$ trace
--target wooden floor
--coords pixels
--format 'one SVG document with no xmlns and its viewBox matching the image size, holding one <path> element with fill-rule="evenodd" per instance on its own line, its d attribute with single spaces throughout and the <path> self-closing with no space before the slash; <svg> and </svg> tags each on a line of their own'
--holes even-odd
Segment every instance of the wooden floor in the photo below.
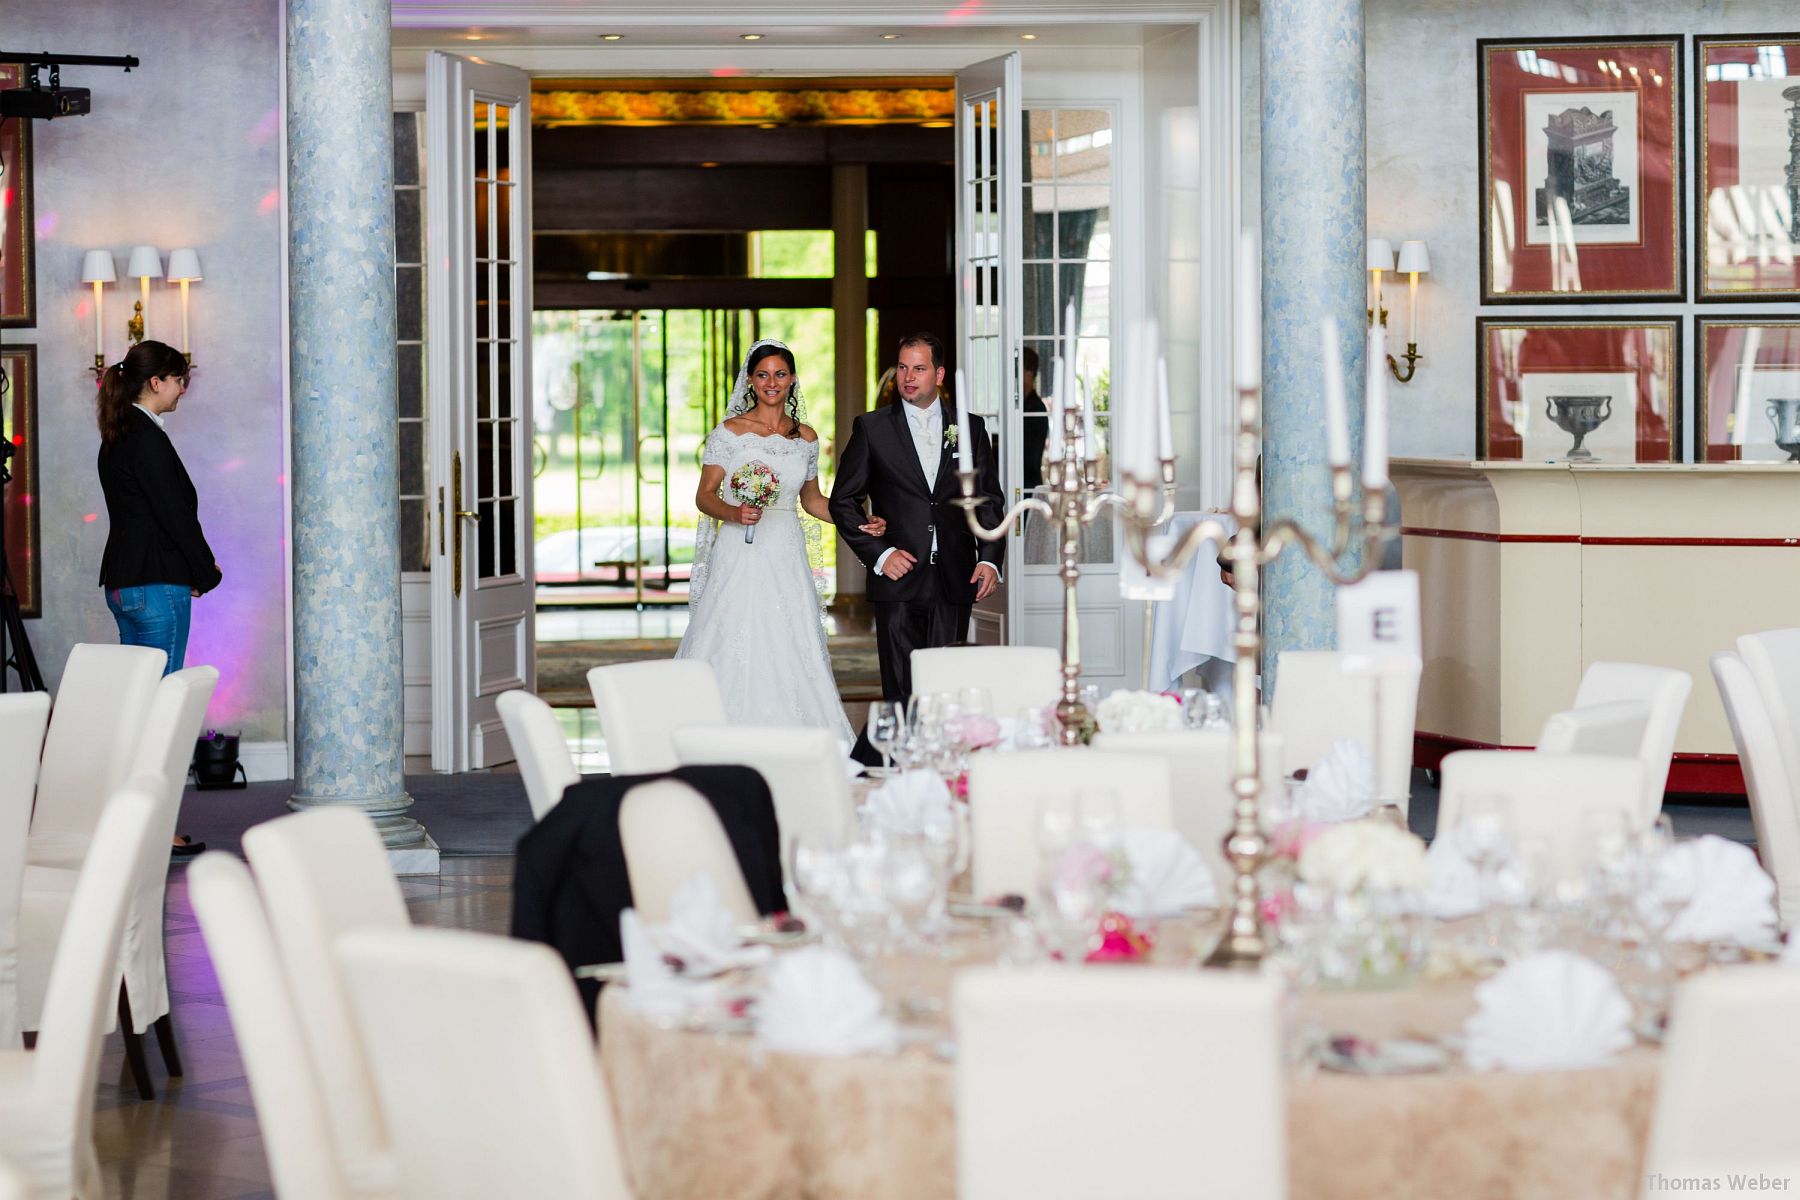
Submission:
<svg viewBox="0 0 1800 1200">
<path fill-rule="evenodd" d="M 230 1200 L 273 1196 L 254 1107 L 222 997 L 188 900 L 184 868 L 172 868 L 167 899 L 166 947 L 174 1018 L 185 1075 L 180 1080 L 166 1078 L 152 1038 L 145 1041 L 158 1098 L 141 1102 L 125 1066 L 122 1042 L 116 1033 L 105 1040 L 94 1129 L 107 1197 L 125 1200 Z M 441 877 L 400 880 L 414 923 L 505 934 L 510 922 L 513 862 L 510 856 L 444 858 Z"/>
</svg>

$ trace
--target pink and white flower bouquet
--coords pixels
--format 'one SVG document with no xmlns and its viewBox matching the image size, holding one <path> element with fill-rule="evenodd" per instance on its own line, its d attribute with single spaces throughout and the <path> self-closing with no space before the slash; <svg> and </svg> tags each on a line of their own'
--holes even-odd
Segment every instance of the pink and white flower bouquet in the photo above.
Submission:
<svg viewBox="0 0 1800 1200">
<path fill-rule="evenodd" d="M 773 469 L 759 460 L 754 460 L 739 467 L 731 476 L 729 481 L 740 502 L 765 510 L 773 504 L 780 495 L 781 488 L 780 481 Z M 755 525 L 748 525 L 744 537 L 746 543 L 754 543 Z"/>
</svg>

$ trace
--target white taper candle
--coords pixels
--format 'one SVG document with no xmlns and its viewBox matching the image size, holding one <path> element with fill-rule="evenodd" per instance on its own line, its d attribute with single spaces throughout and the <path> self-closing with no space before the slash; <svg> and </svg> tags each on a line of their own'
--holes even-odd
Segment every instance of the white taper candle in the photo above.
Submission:
<svg viewBox="0 0 1800 1200">
<path fill-rule="evenodd" d="M 103 358 L 104 352 L 103 311 L 102 282 L 97 279 L 93 281 L 94 304 L 95 350 L 97 358 Z"/>
<path fill-rule="evenodd" d="M 955 397 L 957 429 L 956 450 L 959 471 L 973 471 L 971 429 L 968 412 L 968 400 L 965 377 L 962 368 L 958 367 L 955 373 Z"/>
<path fill-rule="evenodd" d="M 1388 482 L 1388 454 L 1387 367 L 1384 328 L 1377 322 L 1370 327 L 1366 359 L 1363 484 L 1366 491 L 1386 490 Z"/>
<path fill-rule="evenodd" d="M 1051 396 L 1046 418 L 1048 423 L 1046 444 L 1047 458 L 1053 462 L 1059 459 L 1062 453 L 1063 413 L 1064 401 L 1067 394 L 1067 361 L 1059 356 L 1056 361 L 1054 372 L 1054 389 Z"/>
<path fill-rule="evenodd" d="M 1172 428 L 1172 417 L 1167 364 L 1165 357 L 1159 354 L 1157 358 L 1157 453 L 1159 460 L 1171 461 L 1175 456 Z"/>
<path fill-rule="evenodd" d="M 1335 318 L 1327 316 L 1321 328 L 1321 348 L 1324 367 L 1324 395 L 1327 437 L 1327 460 L 1332 467 L 1348 467 L 1351 461 L 1347 422 L 1347 408 L 1339 325 Z"/>
<path fill-rule="evenodd" d="M 1247 228 L 1241 231 L 1239 242 L 1237 329 L 1234 382 L 1239 390 L 1253 390 L 1261 386 L 1261 337 L 1260 314 L 1261 295 L 1259 242 L 1255 232 Z"/>
</svg>

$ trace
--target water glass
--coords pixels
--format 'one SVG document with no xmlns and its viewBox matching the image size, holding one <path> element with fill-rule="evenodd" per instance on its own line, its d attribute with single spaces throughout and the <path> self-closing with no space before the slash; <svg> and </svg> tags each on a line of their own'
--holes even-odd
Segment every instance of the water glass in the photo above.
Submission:
<svg viewBox="0 0 1800 1200">
<path fill-rule="evenodd" d="M 1024 708 L 1019 711 L 1013 741 L 1014 748 L 1022 750 L 1047 748 L 1053 746 L 1056 741 L 1053 731 L 1053 721 L 1045 708 Z"/>
<path fill-rule="evenodd" d="M 867 728 L 868 741 L 882 754 L 884 771 L 891 772 L 894 747 L 901 739 L 905 725 L 905 715 L 903 706 L 897 702 L 879 701 L 870 704 Z"/>
<path fill-rule="evenodd" d="M 957 702 L 962 714 L 987 717 L 991 718 L 995 714 L 990 690 L 986 687 L 974 686 L 962 688 L 957 694 Z"/>
</svg>

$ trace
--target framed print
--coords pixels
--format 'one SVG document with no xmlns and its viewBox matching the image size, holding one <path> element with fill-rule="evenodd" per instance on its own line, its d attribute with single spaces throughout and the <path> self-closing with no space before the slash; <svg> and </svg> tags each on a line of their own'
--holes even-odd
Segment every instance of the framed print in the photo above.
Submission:
<svg viewBox="0 0 1800 1200">
<path fill-rule="evenodd" d="M 1695 192 L 1697 299 L 1704 301 L 1800 298 L 1800 33 L 1774 35 L 1695 38 L 1694 77 L 1700 90 L 1695 143 L 1701 166 Z"/>
<path fill-rule="evenodd" d="M 1624 39 L 1478 40 L 1482 188 L 1481 273 L 1483 304 L 1680 299 L 1686 294 L 1682 242 L 1679 36 Z"/>
<path fill-rule="evenodd" d="M 1800 319 L 1755 313 L 1697 317 L 1693 344 L 1697 355 L 1695 421 L 1695 462 L 1793 462 L 1800 466 Z"/>
<path fill-rule="evenodd" d="M 1517 320 L 1497 317 L 1477 317 L 1478 422 L 1477 456 L 1485 459 L 1588 463 L 1679 462 L 1679 330 L 1677 318 L 1611 319 L 1550 318 Z"/>
<path fill-rule="evenodd" d="M 0 520 L 3 524 L 7 565 L 24 617 L 39 618 L 42 604 L 38 512 L 39 479 L 37 454 L 36 347 L 32 345 L 0 345 L 0 438 L 14 451 L 9 458 L 0 450 L 0 480 L 10 475 L 10 481 L 0 485 Z"/>
<path fill-rule="evenodd" d="M 0 328 L 35 326 L 35 239 L 32 204 L 32 121 L 20 117 L 0 121 Z M 0 64 L 0 90 L 22 87 L 25 81 L 24 68 L 17 64 Z"/>
</svg>

